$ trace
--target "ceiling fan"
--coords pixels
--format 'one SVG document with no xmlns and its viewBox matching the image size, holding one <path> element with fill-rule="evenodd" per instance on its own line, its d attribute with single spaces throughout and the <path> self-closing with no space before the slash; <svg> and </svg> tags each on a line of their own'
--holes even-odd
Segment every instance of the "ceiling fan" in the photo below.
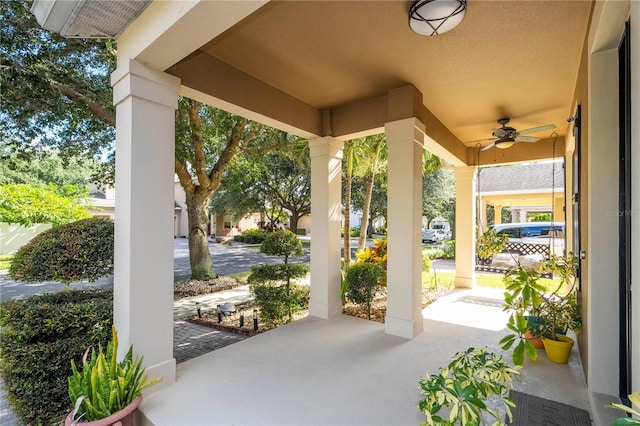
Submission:
<svg viewBox="0 0 640 426">
<path fill-rule="evenodd" d="M 492 129 L 493 138 L 498 138 L 483 148 L 482 151 L 484 151 L 494 147 L 503 149 L 511 147 L 514 143 L 521 142 L 533 143 L 538 142 L 541 138 L 526 136 L 522 136 L 531 133 L 536 133 L 547 130 L 555 129 L 557 127 L 553 124 L 545 125 L 518 131 L 515 128 L 506 126 L 510 120 L 509 118 L 502 118 L 497 121 L 503 127 Z"/>
</svg>

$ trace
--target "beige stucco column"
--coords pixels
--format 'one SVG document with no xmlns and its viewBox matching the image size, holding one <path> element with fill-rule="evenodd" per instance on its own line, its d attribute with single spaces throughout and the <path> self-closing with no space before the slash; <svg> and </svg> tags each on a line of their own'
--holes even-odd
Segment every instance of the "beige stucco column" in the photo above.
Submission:
<svg viewBox="0 0 640 426">
<path fill-rule="evenodd" d="M 479 227 L 478 231 L 480 235 L 487 231 L 488 229 L 488 223 L 487 214 L 488 202 L 480 196 L 479 195 L 480 199 L 480 213 L 479 211 L 480 217 Z"/>
<path fill-rule="evenodd" d="M 131 60 L 126 68 L 120 66 L 112 76 L 117 123 L 116 134 L 116 200 L 114 282 L 114 322 L 119 336 L 121 357 L 132 343 L 136 354 L 143 356 L 149 377 L 161 376 L 163 380 L 159 386 L 168 386 L 175 381 L 175 360 L 173 356 L 173 258 L 174 194 L 174 131 L 179 85 L 178 79 Z"/>
<path fill-rule="evenodd" d="M 388 241 L 387 284 L 387 311 L 385 321 L 385 333 L 412 339 L 423 331 L 423 320 L 421 312 L 421 271 L 422 169 L 422 157 L 424 133 L 424 124 L 413 118 L 386 123 L 385 128 L 388 148 Z"/>
<path fill-rule="evenodd" d="M 556 197 L 553 201 L 553 221 L 556 222 L 565 222 L 565 205 L 564 198 L 563 196 L 561 197 Z"/>
<path fill-rule="evenodd" d="M 476 235 L 475 227 L 476 219 L 475 187 L 476 173 L 477 168 L 475 166 L 455 167 L 456 191 L 456 268 L 455 287 L 464 288 L 473 288 L 475 285 L 475 263 L 476 251 L 475 247 Z"/>
<path fill-rule="evenodd" d="M 503 206 L 501 205 L 494 205 L 494 224 L 497 225 L 502 223 L 502 212 Z"/>
<path fill-rule="evenodd" d="M 327 319 L 341 314 L 342 308 L 340 297 L 341 257 L 341 196 L 342 152 L 343 142 L 330 137 L 324 137 L 309 141 L 311 161 L 311 233 L 313 241 L 311 252 L 311 272 L 309 314 L 316 317 Z"/>
</svg>

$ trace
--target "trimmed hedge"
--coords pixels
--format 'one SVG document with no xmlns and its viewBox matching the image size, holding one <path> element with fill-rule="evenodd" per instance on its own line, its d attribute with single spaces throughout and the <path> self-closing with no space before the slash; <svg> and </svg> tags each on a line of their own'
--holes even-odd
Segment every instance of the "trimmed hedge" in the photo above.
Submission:
<svg viewBox="0 0 640 426">
<path fill-rule="evenodd" d="M 59 425 L 62 418 L 72 409 L 68 391 L 68 378 L 71 374 L 70 359 L 74 359 L 78 364 L 88 347 L 106 344 L 110 337 L 113 312 L 113 295 L 111 290 L 91 289 L 80 289 L 34 296 L 21 300 L 8 301 L 0 304 L 0 325 L 2 329 L 2 338 L 0 342 L 0 370 L 9 403 L 21 424 L 44 425 Z"/>
<path fill-rule="evenodd" d="M 113 273 L 114 233 L 114 223 L 107 219 L 91 218 L 56 227 L 41 233 L 24 246 L 19 249 L 12 262 L 9 273 L 14 280 L 21 280 L 30 282 L 57 281 L 67 284 L 77 281 L 86 280 L 93 282 L 99 278 Z"/>
<path fill-rule="evenodd" d="M 383 287 L 383 281 L 385 278 L 385 272 L 381 265 L 373 263 L 359 263 L 351 266 L 348 271 L 345 278 L 348 284 L 348 289 L 346 293 L 347 297 L 354 303 L 366 306 L 369 321 L 371 318 L 371 303 Z"/>
<path fill-rule="evenodd" d="M 250 285 L 251 291 L 254 295 L 256 303 L 260 308 L 260 320 L 264 322 L 267 326 L 276 326 L 288 323 L 293 321 L 293 315 L 298 312 L 308 308 L 309 294 L 310 287 L 296 284 L 284 285 L 271 281 L 267 282 L 254 283 Z"/>
<path fill-rule="evenodd" d="M 241 242 L 244 242 L 250 244 L 261 244 L 264 240 L 268 234 L 268 232 L 257 228 L 254 228 L 243 231 L 242 235 L 238 235 L 234 237 L 234 240 Z"/>
</svg>

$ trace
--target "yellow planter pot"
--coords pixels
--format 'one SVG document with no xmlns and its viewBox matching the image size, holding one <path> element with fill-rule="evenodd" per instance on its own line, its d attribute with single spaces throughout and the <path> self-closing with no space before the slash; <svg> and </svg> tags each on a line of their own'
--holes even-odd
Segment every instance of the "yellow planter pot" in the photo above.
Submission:
<svg viewBox="0 0 640 426">
<path fill-rule="evenodd" d="M 574 341 L 570 338 L 566 336 L 557 334 L 555 340 L 543 337 L 542 339 L 544 344 L 545 351 L 548 358 L 555 363 L 566 364 L 570 356 Z"/>
</svg>

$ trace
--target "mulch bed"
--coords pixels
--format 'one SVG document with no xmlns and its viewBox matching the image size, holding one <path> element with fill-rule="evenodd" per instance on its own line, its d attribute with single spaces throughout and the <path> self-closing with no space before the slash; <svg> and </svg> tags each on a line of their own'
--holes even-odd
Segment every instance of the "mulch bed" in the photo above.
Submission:
<svg viewBox="0 0 640 426">
<path fill-rule="evenodd" d="M 228 316 L 222 316 L 221 321 L 219 321 L 216 310 L 206 311 L 202 312 L 202 317 L 195 316 L 186 320 L 194 323 L 220 330 L 232 332 L 248 336 L 253 336 L 277 327 L 273 326 L 269 327 L 260 322 L 260 309 L 252 300 L 247 303 L 236 305 L 236 312 Z M 383 323 L 386 315 L 386 288 L 385 291 L 380 293 L 375 299 L 371 306 L 371 320 Z M 444 295 L 450 290 L 446 287 L 440 286 L 434 289 L 429 288 L 422 290 L 422 309 Z M 347 302 L 343 308 L 343 314 L 357 317 L 367 319 L 367 307 Z M 253 309 L 257 310 L 259 322 L 257 331 L 254 330 L 253 321 Z M 294 321 L 302 318 L 308 315 L 308 310 L 300 312 L 295 316 Z M 240 319 L 241 313 L 244 313 L 244 325 L 240 328 Z"/>
<path fill-rule="evenodd" d="M 195 280 L 187 280 L 177 282 L 174 287 L 174 296 L 178 298 L 214 293 L 220 291 L 227 290 L 242 286 L 247 284 L 246 280 L 225 276 L 220 276 L 214 279 L 205 281 Z"/>
</svg>

